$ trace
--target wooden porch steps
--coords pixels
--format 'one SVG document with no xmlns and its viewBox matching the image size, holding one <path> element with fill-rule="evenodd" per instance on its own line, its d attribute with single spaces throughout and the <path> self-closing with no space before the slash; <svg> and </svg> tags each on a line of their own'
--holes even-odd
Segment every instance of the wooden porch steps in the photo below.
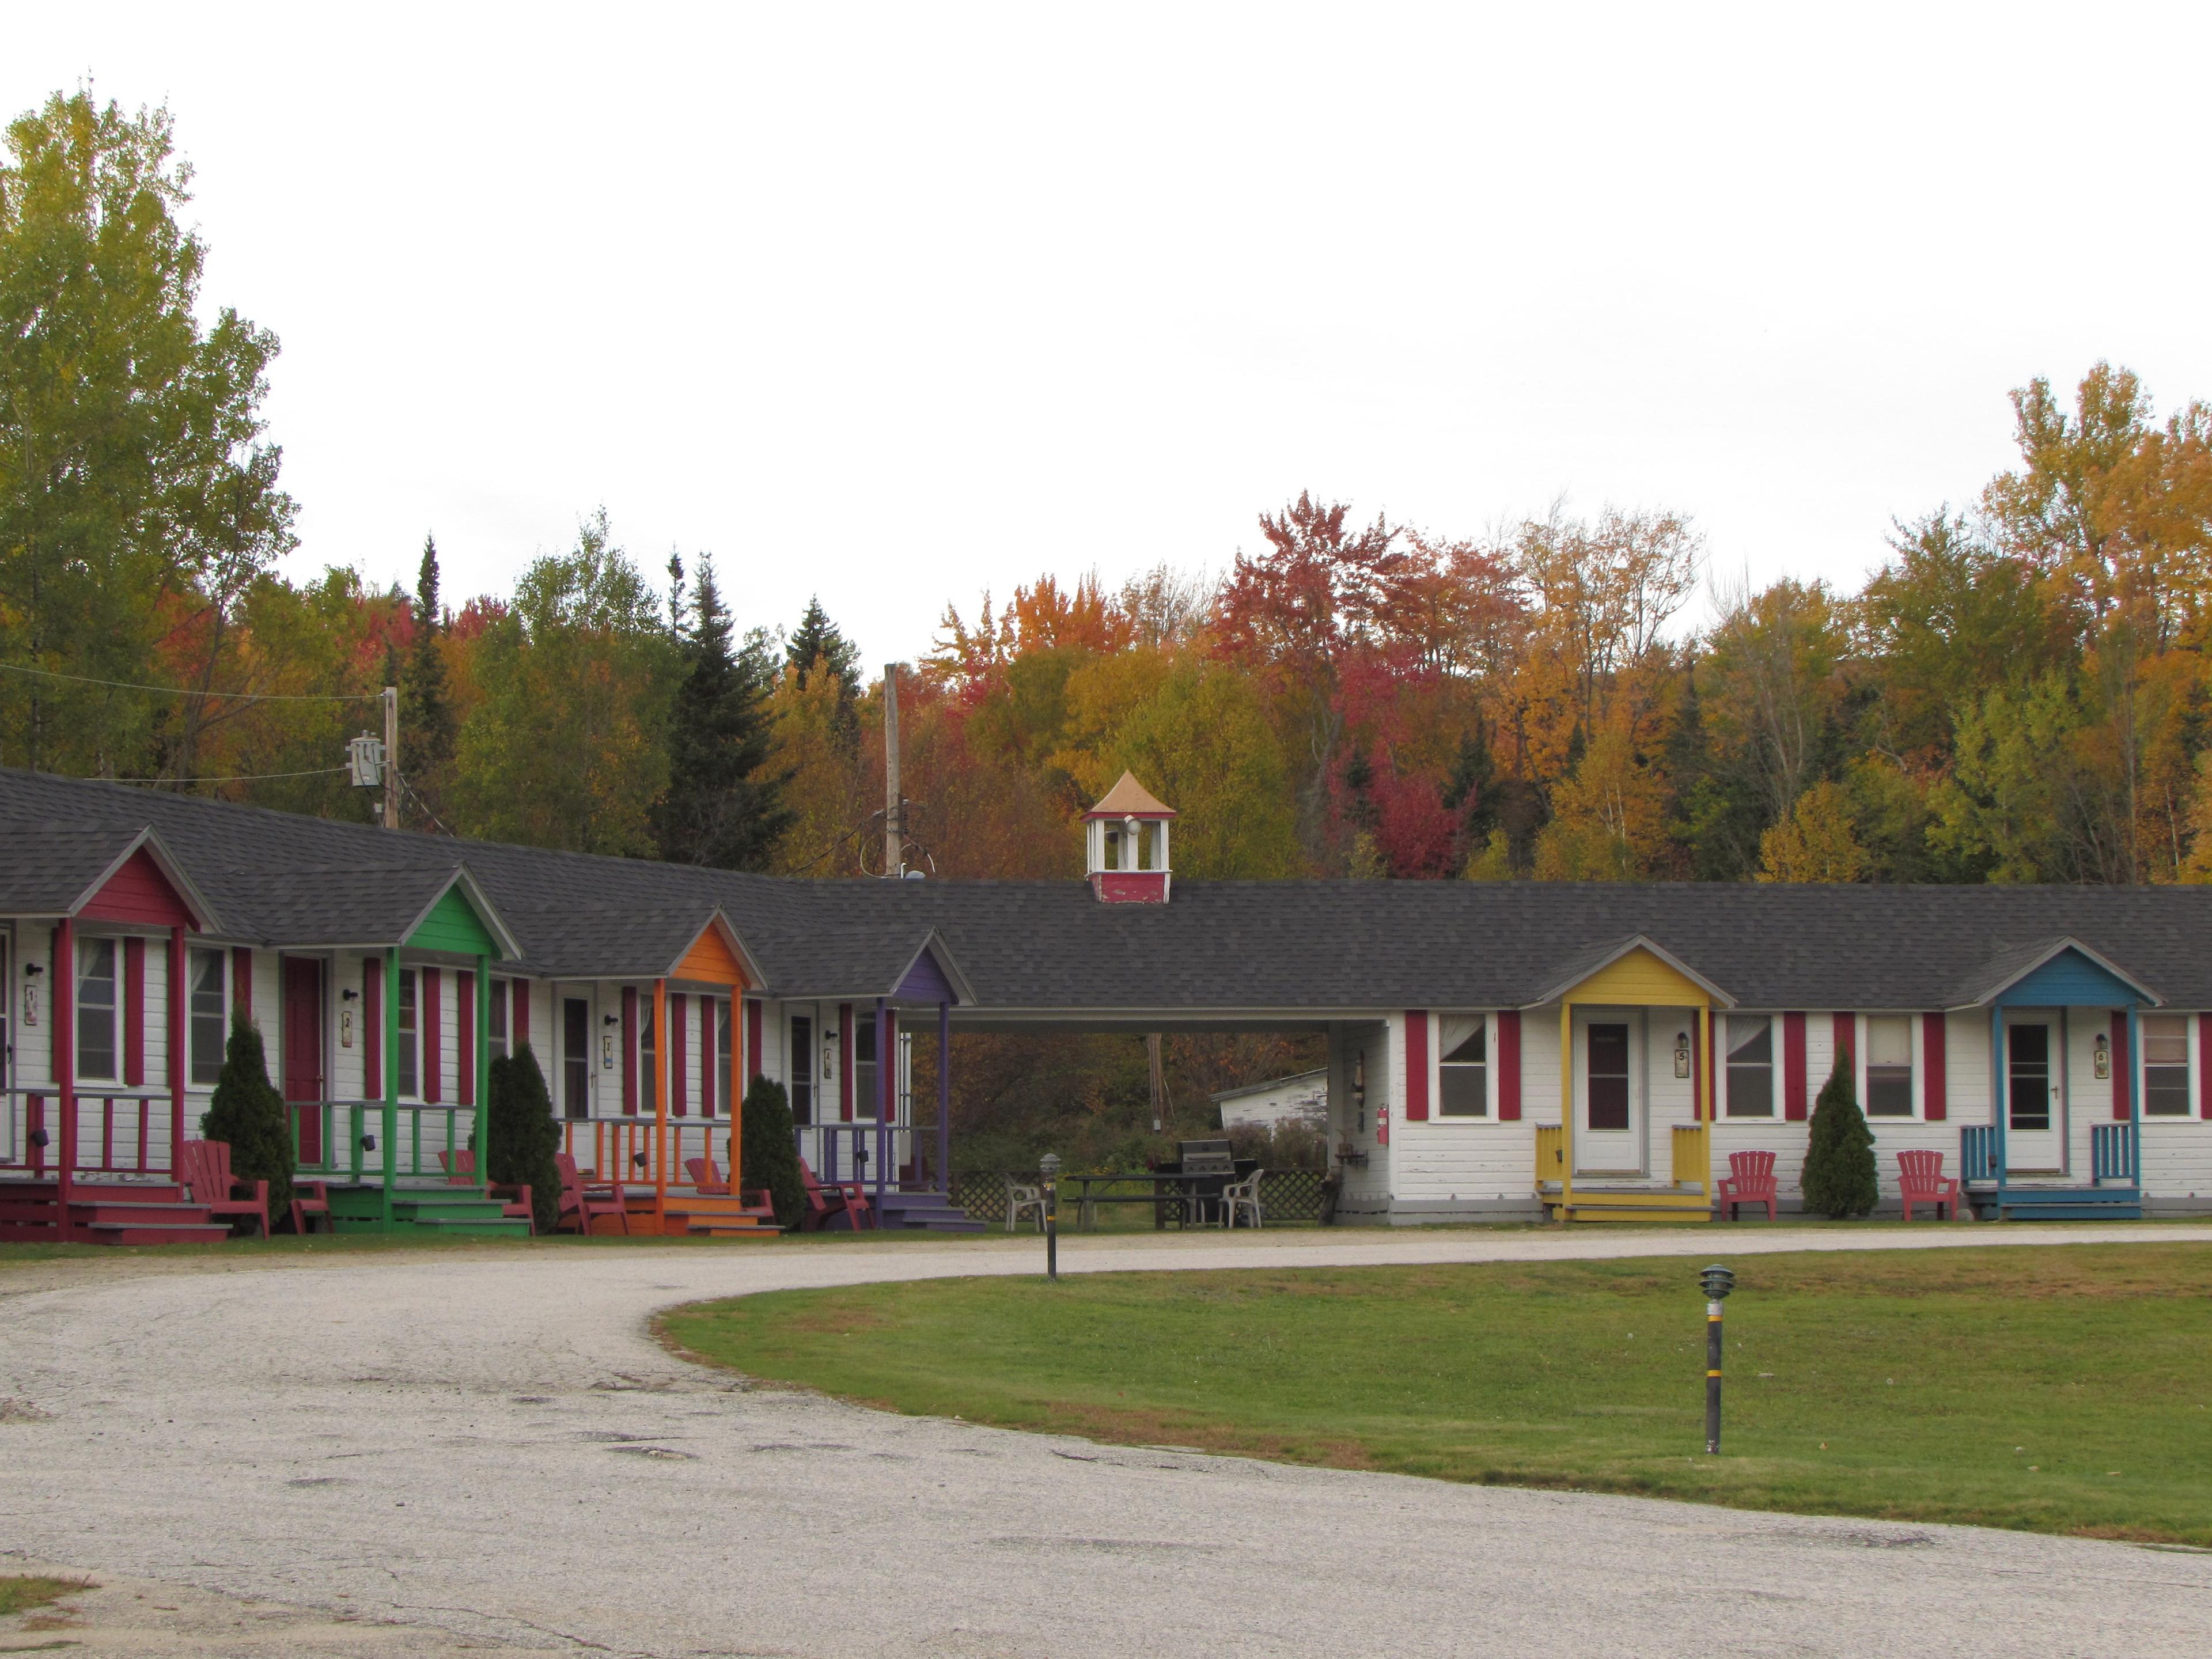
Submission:
<svg viewBox="0 0 2212 1659">
<path fill-rule="evenodd" d="M 1701 1191 L 1648 1187 L 1607 1188 L 1577 1182 L 1570 1199 L 1557 1190 L 1542 1194 L 1549 1219 L 1572 1222 L 1619 1222 L 1644 1224 L 1710 1222 L 1716 1213 L 1711 1201 Z"/>
<path fill-rule="evenodd" d="M 699 1194 L 686 1191 L 669 1193 L 660 1211 L 661 1233 L 667 1237 L 699 1237 L 765 1239 L 781 1237 L 771 1212 L 749 1207 L 738 1198 L 725 1194 Z M 630 1193 L 626 1194 L 632 1233 L 652 1233 L 654 1213 L 653 1194 Z"/>
<path fill-rule="evenodd" d="M 871 1192 L 868 1199 L 877 1212 L 879 1227 L 885 1231 L 922 1231 L 943 1233 L 980 1233 L 987 1231 L 986 1224 L 972 1218 L 951 1203 L 947 1194 L 939 1191 L 886 1191 L 879 1195 Z"/>
<path fill-rule="evenodd" d="M 441 1185 L 398 1188 L 392 1195 L 392 1228 L 422 1230 L 444 1237 L 528 1237 L 529 1227 L 525 1219 L 504 1217 L 501 1202 L 490 1197 L 481 1186 Z M 333 1184 L 328 1188 L 333 1231 L 343 1233 L 373 1233 L 383 1231 L 383 1188 L 365 1182 L 358 1186 Z"/>
<path fill-rule="evenodd" d="M 1969 1188 L 1965 1196 L 1978 1218 L 2003 1220 L 2131 1220 L 2142 1218 L 2143 1212 L 2142 1189 L 2132 1186 L 2048 1186 L 2001 1182 L 1993 1187 Z"/>
<path fill-rule="evenodd" d="M 232 1236 L 229 1223 L 215 1221 L 205 1206 L 184 1201 L 182 1188 L 166 1183 L 76 1182 L 69 1210 L 70 1242 L 136 1245 L 220 1242 Z M 56 1243 L 62 1237 L 58 1182 L 47 1179 L 0 1182 L 0 1241 Z"/>
</svg>

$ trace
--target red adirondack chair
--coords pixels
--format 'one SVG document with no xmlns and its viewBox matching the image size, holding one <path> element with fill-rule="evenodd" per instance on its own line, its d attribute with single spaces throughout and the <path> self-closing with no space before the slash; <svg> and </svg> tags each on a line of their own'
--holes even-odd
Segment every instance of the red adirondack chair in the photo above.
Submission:
<svg viewBox="0 0 2212 1659">
<path fill-rule="evenodd" d="M 1935 1150 L 1918 1149 L 1897 1152 L 1904 1220 L 1911 1221 L 1914 1203 L 1933 1204 L 1939 1219 L 1955 1216 L 1960 1184 L 1958 1179 L 1943 1176 L 1943 1153 Z"/>
<path fill-rule="evenodd" d="M 842 1217 L 848 1229 L 856 1231 L 864 1224 L 873 1230 L 877 1223 L 862 1182 L 856 1180 L 825 1183 L 818 1180 L 803 1158 L 799 1163 L 807 1208 L 802 1218 L 802 1231 L 826 1231 L 836 1218 Z"/>
<path fill-rule="evenodd" d="M 557 1231 L 573 1226 L 579 1234 L 590 1236 L 594 1219 L 604 1215 L 619 1219 L 623 1235 L 629 1233 L 629 1211 L 621 1182 L 586 1182 L 580 1173 L 573 1154 L 559 1153 L 554 1158 L 562 1182 Z"/>
<path fill-rule="evenodd" d="M 502 1218 L 525 1219 L 534 1236 L 534 1217 L 531 1187 L 526 1183 L 487 1183 L 487 1195 L 501 1201 Z M 473 1148 L 463 1148 L 450 1155 L 442 1150 L 437 1153 L 441 1166 L 447 1169 L 449 1185 L 474 1185 L 477 1157 Z"/>
<path fill-rule="evenodd" d="M 231 1171 L 231 1149 L 228 1143 L 188 1139 L 180 1144 L 179 1157 L 184 1184 L 191 1189 L 194 1204 L 208 1208 L 211 1217 L 248 1217 L 257 1220 L 262 1238 L 270 1235 L 267 1181 L 258 1180 L 250 1183 L 235 1179 Z"/>
<path fill-rule="evenodd" d="M 1746 1151 L 1729 1154 L 1730 1175 L 1718 1182 L 1718 1202 L 1726 1206 L 1730 1221 L 1737 1219 L 1740 1206 L 1746 1204 L 1765 1205 L 1770 1221 L 1777 1221 L 1777 1182 L 1773 1172 L 1777 1156 L 1773 1152 Z"/>
<path fill-rule="evenodd" d="M 289 1210 L 295 1235 L 304 1237 L 309 1233 L 312 1218 L 319 1215 L 322 1218 L 324 1232 L 334 1232 L 328 1197 L 327 1182 L 321 1181 L 295 1181 Z"/>
<path fill-rule="evenodd" d="M 729 1195 L 729 1186 L 716 1162 L 710 1156 L 686 1159 L 684 1169 L 697 1193 L 707 1195 Z M 767 1188 L 741 1189 L 741 1203 L 748 1212 L 773 1218 L 773 1195 Z"/>
</svg>

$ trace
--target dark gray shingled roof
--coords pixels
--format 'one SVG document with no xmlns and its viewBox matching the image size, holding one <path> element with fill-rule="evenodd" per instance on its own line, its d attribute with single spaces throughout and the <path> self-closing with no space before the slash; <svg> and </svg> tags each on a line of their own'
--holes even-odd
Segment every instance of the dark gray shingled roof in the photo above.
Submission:
<svg viewBox="0 0 2212 1659">
<path fill-rule="evenodd" d="M 663 970 L 720 903 L 775 990 L 823 994 L 884 994 L 933 927 L 976 994 L 976 1015 L 1106 1017 L 1156 1011 L 1289 1017 L 1402 1008 L 1520 1006 L 1551 991 L 1571 965 L 1641 933 L 1747 1008 L 1923 1009 L 1967 1006 L 1986 995 L 2005 962 L 2030 963 L 2060 939 L 2074 938 L 2178 1008 L 2212 1009 L 2212 889 L 1340 881 L 1215 882 L 1177 879 L 1166 906 L 1099 904 L 1084 882 L 803 881 L 410 835 L 0 769 L 0 817 L 154 826 L 222 915 L 228 932 L 276 943 L 328 936 L 317 914 L 343 884 L 269 880 L 278 871 L 465 863 L 523 945 L 523 969 L 542 976 L 636 975 Z"/>
<path fill-rule="evenodd" d="M 0 908 L 18 915 L 64 915 L 72 910 L 92 884 L 124 857 L 137 837 L 140 826 L 93 821 L 62 822 L 11 822 L 0 835 Z"/>
</svg>

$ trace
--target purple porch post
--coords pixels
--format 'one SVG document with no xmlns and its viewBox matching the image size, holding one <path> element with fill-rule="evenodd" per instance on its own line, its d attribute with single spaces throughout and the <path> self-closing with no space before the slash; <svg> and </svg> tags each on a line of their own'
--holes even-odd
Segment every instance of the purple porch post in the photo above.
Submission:
<svg viewBox="0 0 2212 1659">
<path fill-rule="evenodd" d="M 885 1187 L 885 1165 L 890 1157 L 890 1121 L 894 1112 L 896 1088 L 896 1069 L 890 1031 L 890 1020 L 886 1000 L 878 998 L 876 1006 L 876 1048 L 878 1075 L 875 1191 L 879 1206 Z"/>
<path fill-rule="evenodd" d="M 940 1000 L 939 1008 L 938 1121 L 938 1179 L 949 1200 L 951 1194 L 949 1102 L 950 1098 L 949 1002 Z"/>
</svg>

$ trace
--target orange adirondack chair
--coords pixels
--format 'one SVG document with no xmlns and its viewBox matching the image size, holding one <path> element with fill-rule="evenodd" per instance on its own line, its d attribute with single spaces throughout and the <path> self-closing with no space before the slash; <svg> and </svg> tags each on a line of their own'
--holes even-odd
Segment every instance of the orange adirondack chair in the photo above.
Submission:
<svg viewBox="0 0 2212 1659">
<path fill-rule="evenodd" d="M 684 1164 L 686 1174 L 698 1193 L 708 1195 L 729 1195 L 729 1185 L 715 1160 L 709 1157 L 687 1158 Z M 773 1195 L 767 1188 L 742 1189 L 739 1195 L 746 1212 L 773 1218 Z"/>
<path fill-rule="evenodd" d="M 531 1187 L 526 1183 L 487 1183 L 488 1195 L 501 1201 L 503 1218 L 524 1218 L 534 1236 L 534 1216 Z M 441 1167 L 447 1169 L 449 1185 L 474 1185 L 477 1157 L 473 1148 L 463 1148 L 450 1155 L 442 1150 L 436 1153 Z"/>
<path fill-rule="evenodd" d="M 235 1179 L 231 1170 L 231 1149 L 228 1143 L 188 1139 L 180 1144 L 179 1157 L 184 1184 L 191 1189 L 194 1204 L 206 1207 L 212 1217 L 249 1217 L 255 1219 L 264 1239 L 271 1235 L 267 1181 L 258 1180 L 250 1183 Z"/>
<path fill-rule="evenodd" d="M 1770 1221 L 1777 1221 L 1777 1180 L 1773 1173 L 1777 1156 L 1773 1152 L 1746 1151 L 1729 1154 L 1730 1174 L 1718 1183 L 1718 1201 L 1727 1207 L 1729 1220 L 1737 1219 L 1740 1206 L 1764 1204 Z"/>
<path fill-rule="evenodd" d="M 864 1224 L 873 1231 L 877 1223 L 863 1183 L 856 1180 L 825 1183 L 818 1180 L 803 1158 L 799 1162 L 807 1207 L 802 1220 L 802 1231 L 827 1231 L 831 1222 L 842 1216 L 849 1230 L 857 1231 Z"/>
<path fill-rule="evenodd" d="M 312 1218 L 319 1215 L 323 1221 L 323 1231 L 327 1233 L 335 1231 L 331 1214 L 326 1181 L 295 1181 L 289 1210 L 295 1234 L 304 1237 L 309 1233 Z"/>
<path fill-rule="evenodd" d="M 1960 1184 L 1957 1179 L 1942 1175 L 1943 1153 L 1929 1148 L 1898 1152 L 1904 1219 L 1911 1222 L 1915 1202 L 1934 1205 L 1939 1219 L 1955 1216 Z"/>
<path fill-rule="evenodd" d="M 557 1230 L 574 1226 L 578 1234 L 590 1236 L 594 1219 L 604 1215 L 618 1219 L 624 1236 L 629 1233 L 629 1212 L 621 1182 L 586 1182 L 579 1171 L 572 1153 L 556 1153 L 555 1162 L 562 1182 Z"/>
</svg>

